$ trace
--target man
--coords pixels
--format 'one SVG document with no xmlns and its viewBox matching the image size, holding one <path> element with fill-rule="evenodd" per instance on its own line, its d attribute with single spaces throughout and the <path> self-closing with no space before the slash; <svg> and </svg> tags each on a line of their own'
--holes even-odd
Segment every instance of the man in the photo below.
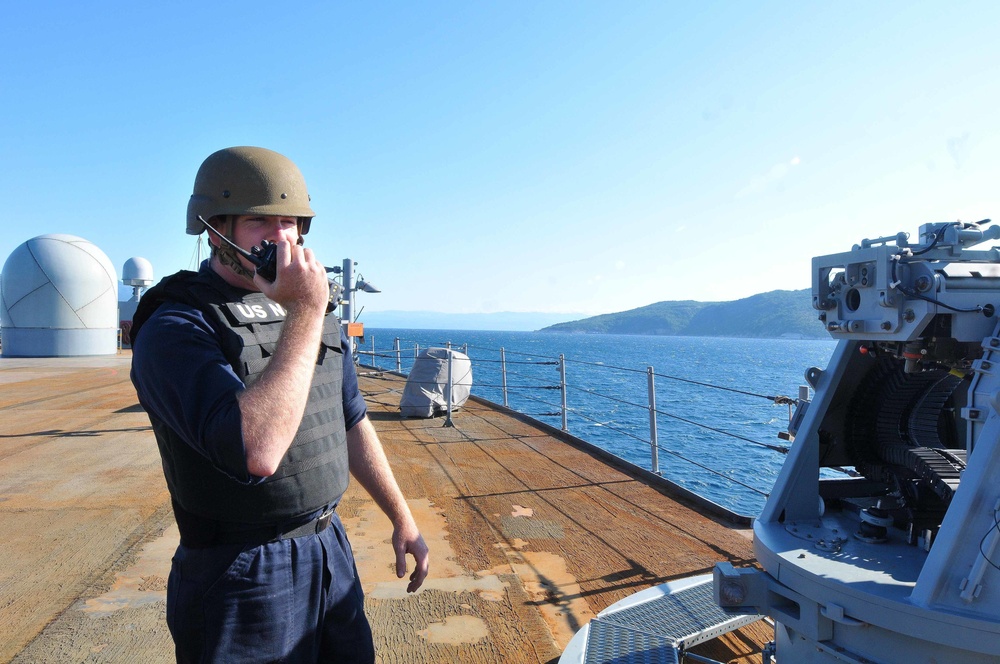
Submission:
<svg viewBox="0 0 1000 664">
<path fill-rule="evenodd" d="M 183 271 L 165 279 L 144 295 L 134 318 L 132 380 L 154 430 L 181 537 L 168 582 L 167 620 L 180 662 L 226 661 L 373 662 L 374 649 L 352 553 L 335 508 L 348 484 L 348 470 L 373 497 L 392 522 L 397 576 L 404 577 L 407 553 L 416 561 L 407 590 L 416 592 L 428 573 L 428 551 L 394 478 L 358 389 L 353 362 L 338 319 L 330 314 L 330 289 L 324 266 L 301 244 L 314 216 L 301 172 L 287 157 L 263 148 L 237 147 L 209 155 L 199 170 L 188 208 L 187 233 L 205 231 L 202 218 L 244 250 L 275 242 L 277 254 L 273 283 L 255 272 L 255 266 L 211 232 L 212 255 L 197 273 Z"/>
</svg>

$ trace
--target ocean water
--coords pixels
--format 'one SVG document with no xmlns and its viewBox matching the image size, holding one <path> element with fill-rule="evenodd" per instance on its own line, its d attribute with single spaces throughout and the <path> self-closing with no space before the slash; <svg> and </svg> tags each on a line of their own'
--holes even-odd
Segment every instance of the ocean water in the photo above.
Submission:
<svg viewBox="0 0 1000 664">
<path fill-rule="evenodd" d="M 395 371 L 394 339 L 400 339 L 400 369 L 408 374 L 416 347 L 451 345 L 468 353 L 473 363 L 473 394 L 502 404 L 500 348 L 505 350 L 509 406 L 559 428 L 562 424 L 559 355 L 565 356 L 568 428 L 571 433 L 645 468 L 652 466 L 647 367 L 653 366 L 657 417 L 658 471 L 664 476 L 736 512 L 755 516 L 761 511 L 786 455 L 767 446 L 788 446 L 777 435 L 787 427 L 789 408 L 772 402 L 774 396 L 796 397 L 808 367 L 825 368 L 836 346 L 833 340 L 756 339 L 561 334 L 557 333 L 386 329 L 368 328 L 365 343 L 359 347 L 362 363 L 371 364 L 373 343 L 375 365 Z"/>
</svg>

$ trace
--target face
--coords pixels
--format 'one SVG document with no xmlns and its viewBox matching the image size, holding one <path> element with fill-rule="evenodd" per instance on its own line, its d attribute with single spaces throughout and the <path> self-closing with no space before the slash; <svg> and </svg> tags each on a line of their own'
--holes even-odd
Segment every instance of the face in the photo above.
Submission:
<svg viewBox="0 0 1000 664">
<path fill-rule="evenodd" d="M 262 216 L 244 215 L 235 218 L 232 236 L 236 244 L 248 250 L 254 246 L 260 246 L 262 239 L 273 243 L 283 239 L 294 245 L 299 240 L 298 221 L 296 217 Z"/>
<path fill-rule="evenodd" d="M 259 247 L 263 241 L 275 242 L 283 240 L 295 245 L 300 239 L 297 217 L 244 215 L 236 217 L 232 222 L 220 222 L 216 229 L 226 235 L 237 245 L 248 251 L 255 246 Z M 232 284 L 245 288 L 255 289 L 252 280 L 241 278 L 230 270 L 219 265 L 215 270 Z M 244 258 L 240 257 L 240 262 L 248 271 L 253 272 L 254 266 Z M 216 246 L 223 241 L 211 235 L 210 239 Z"/>
</svg>

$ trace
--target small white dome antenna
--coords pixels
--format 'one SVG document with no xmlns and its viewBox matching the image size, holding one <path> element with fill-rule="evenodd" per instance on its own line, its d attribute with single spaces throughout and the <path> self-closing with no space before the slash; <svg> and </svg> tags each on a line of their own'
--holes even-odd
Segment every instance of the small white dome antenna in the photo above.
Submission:
<svg viewBox="0 0 1000 664">
<path fill-rule="evenodd" d="M 153 268 L 149 261 L 141 257 L 132 257 L 125 262 L 122 271 L 122 281 L 124 285 L 133 287 L 133 300 L 137 301 L 144 290 L 153 284 Z"/>
</svg>

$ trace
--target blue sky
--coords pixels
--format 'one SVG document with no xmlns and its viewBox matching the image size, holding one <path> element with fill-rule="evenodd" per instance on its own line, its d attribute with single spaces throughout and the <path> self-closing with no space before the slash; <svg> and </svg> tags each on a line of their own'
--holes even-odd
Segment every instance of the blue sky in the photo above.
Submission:
<svg viewBox="0 0 1000 664">
<path fill-rule="evenodd" d="M 184 234 L 184 216 L 196 169 L 205 156 L 224 146 L 261 145 L 289 155 L 304 171 L 317 215 L 307 241 L 329 266 L 349 256 L 382 294 L 358 296 L 366 310 L 498 311 L 607 313 L 665 300 L 731 300 L 770 290 L 808 288 L 811 256 L 844 251 L 863 238 L 915 231 L 923 222 L 1000 218 L 1000 39 L 1000 3 L 359 2 L 351 3 L 179 2 L 145 3 L 8 2 L 0 28 L 0 198 L 4 203 L 0 260 L 27 239 L 47 232 L 79 235 L 102 247 L 118 270 L 130 256 L 146 257 L 159 277 L 191 265 L 196 240 Z"/>
</svg>

